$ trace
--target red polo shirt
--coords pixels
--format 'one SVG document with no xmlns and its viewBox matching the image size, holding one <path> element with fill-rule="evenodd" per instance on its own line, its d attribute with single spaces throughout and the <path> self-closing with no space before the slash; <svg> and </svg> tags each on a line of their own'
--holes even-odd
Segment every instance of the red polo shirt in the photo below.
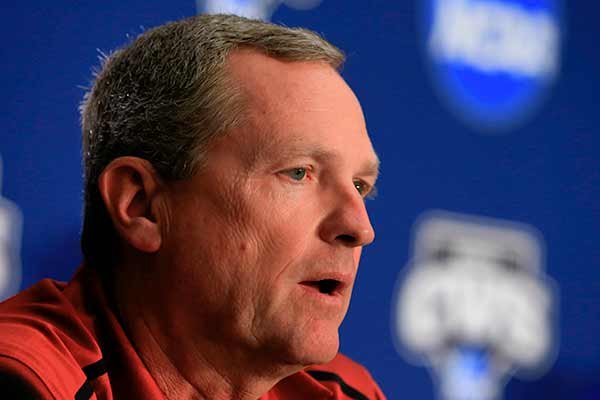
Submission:
<svg viewBox="0 0 600 400">
<path fill-rule="evenodd" d="M 67 399 L 83 400 L 138 399 L 157 400 L 165 397 L 139 357 L 114 314 L 108 306 L 100 281 L 93 270 L 83 266 L 68 284 L 45 279 L 14 297 L 0 304 L 0 391 L 10 388 L 16 392 L 18 384 L 32 391 L 31 398 L 60 400 Z M 308 368 L 281 381 L 259 400 L 356 399 L 380 400 L 385 397 L 367 370 L 339 353 L 331 362 Z"/>
</svg>

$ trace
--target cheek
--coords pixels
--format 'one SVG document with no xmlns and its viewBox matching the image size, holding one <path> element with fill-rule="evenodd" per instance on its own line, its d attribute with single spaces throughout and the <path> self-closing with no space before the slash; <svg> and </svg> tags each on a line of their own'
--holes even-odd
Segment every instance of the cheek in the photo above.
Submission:
<svg viewBox="0 0 600 400">
<path fill-rule="evenodd" d="M 222 227 L 212 228 L 218 230 L 223 227 L 227 234 L 220 233 L 225 242 L 223 251 L 227 253 L 227 257 L 234 257 L 239 266 L 239 273 L 247 279 L 246 285 L 256 284 L 255 290 L 264 292 L 266 286 L 272 286 L 281 274 L 304 257 L 312 242 L 312 237 L 316 238 L 316 225 L 319 209 L 315 196 L 311 196 L 304 190 L 290 189 L 286 186 L 282 186 L 277 182 L 270 179 L 263 182 L 259 180 L 245 182 L 234 192 L 230 192 L 224 200 L 228 205 L 225 220 Z"/>
<path fill-rule="evenodd" d="M 251 271 L 252 276 L 244 283 L 249 286 L 253 280 L 256 285 L 253 289 L 255 298 L 266 302 L 265 307 L 273 301 L 273 296 L 285 296 L 280 292 L 282 287 L 286 287 L 288 283 L 300 274 L 299 267 L 306 259 L 311 241 L 305 228 L 297 221 L 292 222 L 280 219 L 279 216 L 272 216 L 258 229 L 254 233 L 256 239 L 247 247 L 245 257 L 249 261 L 244 267 Z"/>
<path fill-rule="evenodd" d="M 245 239 L 248 249 L 256 248 L 258 253 L 271 253 L 294 246 L 306 233 L 310 226 L 311 220 L 308 216 L 306 204 L 288 193 L 282 193 L 266 190 L 262 192 L 255 192 L 245 198 L 240 206 L 240 213 L 235 216 L 236 221 L 230 222 L 239 224 L 244 233 L 240 239 Z"/>
</svg>

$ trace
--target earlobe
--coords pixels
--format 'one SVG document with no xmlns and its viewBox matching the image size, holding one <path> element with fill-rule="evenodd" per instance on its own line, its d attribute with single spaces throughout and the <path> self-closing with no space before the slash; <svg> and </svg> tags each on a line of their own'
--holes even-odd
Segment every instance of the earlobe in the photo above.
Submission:
<svg viewBox="0 0 600 400">
<path fill-rule="evenodd" d="M 162 241 L 160 226 L 161 216 L 153 213 L 152 203 L 159 200 L 161 181 L 151 164 L 146 160 L 135 157 L 121 157 L 112 161 L 103 171 L 99 180 L 99 189 L 108 212 L 115 228 L 121 238 L 132 247 L 141 252 L 149 253 L 158 251 Z"/>
</svg>

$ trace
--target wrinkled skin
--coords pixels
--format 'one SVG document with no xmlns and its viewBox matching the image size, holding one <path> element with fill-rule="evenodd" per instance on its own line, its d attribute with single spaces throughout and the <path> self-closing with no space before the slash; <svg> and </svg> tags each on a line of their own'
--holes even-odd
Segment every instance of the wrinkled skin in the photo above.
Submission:
<svg viewBox="0 0 600 400">
<path fill-rule="evenodd" d="M 334 357 L 339 347 L 338 329 L 347 310 L 362 248 L 375 238 L 363 198 L 376 181 L 378 162 L 367 133 L 361 107 L 353 93 L 336 71 L 326 64 L 311 62 L 283 62 L 252 51 L 243 50 L 230 55 L 228 67 L 231 76 L 240 86 L 246 100 L 246 122 L 217 140 L 211 148 L 205 167 L 189 179 L 167 184 L 153 207 L 160 233 L 160 246 L 147 263 L 146 272 L 130 279 L 140 283 L 145 296 L 123 313 L 139 315 L 137 322 L 129 324 L 133 336 L 147 348 L 157 347 L 161 350 L 142 354 L 147 364 L 170 364 L 199 392 L 217 399 L 217 383 L 227 382 L 239 398 L 256 398 L 280 379 L 308 365 L 326 362 Z M 301 283 L 331 277 L 345 282 L 334 297 L 322 294 Z M 178 378 L 158 378 L 164 385 L 174 385 Z"/>
</svg>

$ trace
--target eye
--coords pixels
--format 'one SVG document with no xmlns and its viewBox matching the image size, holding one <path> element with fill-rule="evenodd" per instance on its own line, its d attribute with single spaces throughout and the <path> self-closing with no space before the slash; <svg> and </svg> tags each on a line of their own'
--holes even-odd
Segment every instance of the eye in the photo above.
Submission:
<svg viewBox="0 0 600 400">
<path fill-rule="evenodd" d="M 292 179 L 297 181 L 301 181 L 306 177 L 307 173 L 307 169 L 302 167 L 297 167 L 283 172 Z"/>
<path fill-rule="evenodd" d="M 371 199 L 375 197 L 376 193 L 375 187 L 362 180 L 356 178 L 353 182 L 354 185 L 359 194 L 364 198 L 368 198 Z"/>
</svg>

